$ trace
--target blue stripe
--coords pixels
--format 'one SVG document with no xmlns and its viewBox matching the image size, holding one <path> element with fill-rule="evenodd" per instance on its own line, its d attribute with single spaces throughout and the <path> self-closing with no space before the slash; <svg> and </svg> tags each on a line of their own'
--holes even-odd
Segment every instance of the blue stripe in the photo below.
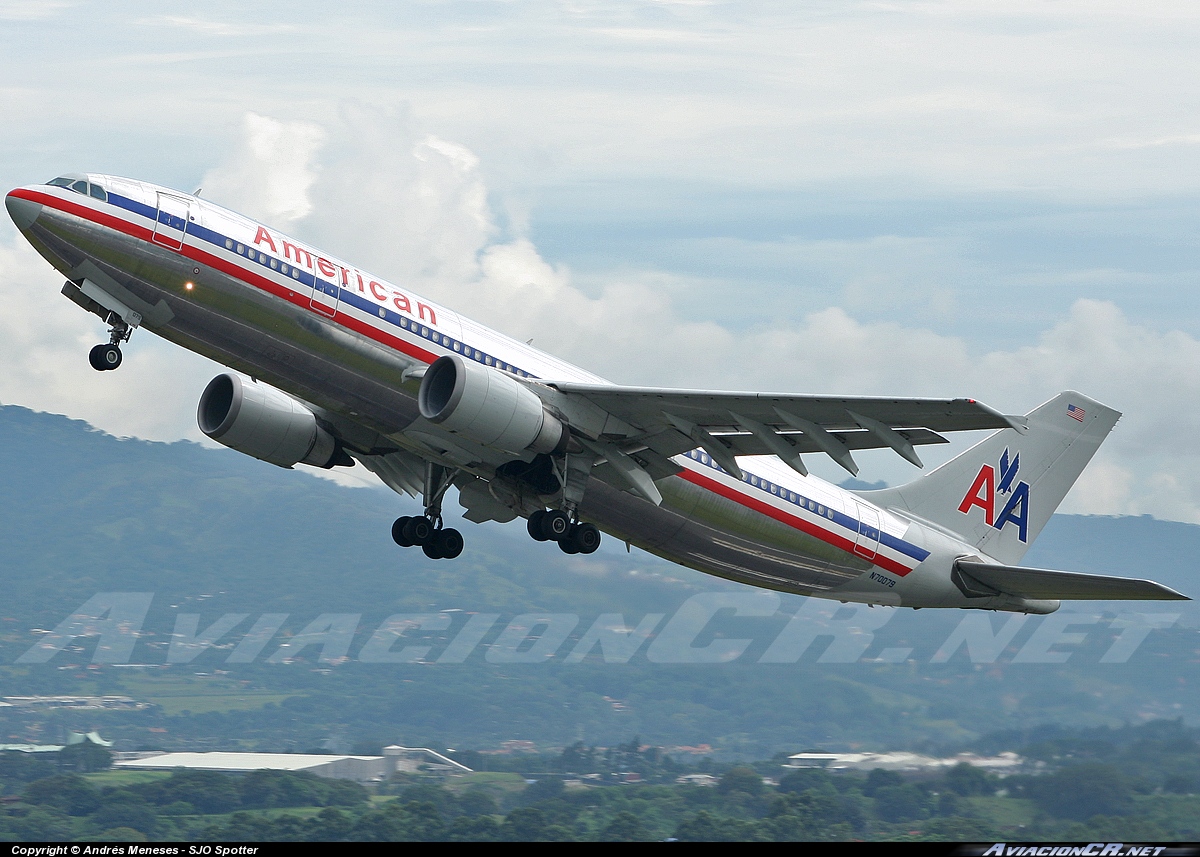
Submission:
<svg viewBox="0 0 1200 857">
<path fill-rule="evenodd" d="M 229 252 L 226 241 L 255 250 L 256 258 L 252 259 L 242 253 L 237 255 L 283 276 L 291 276 L 301 284 L 325 294 L 396 327 L 435 343 L 468 359 L 499 368 L 496 364 L 507 366 L 503 370 L 534 379 L 538 377 L 462 341 L 430 329 L 420 321 L 375 303 L 363 296 L 299 269 L 292 265 L 223 234 L 191 221 L 187 226 L 187 235 Z M 854 518 L 825 506 L 827 519 L 856 534 L 862 533 L 878 539 L 880 544 L 922 563 L 930 552 L 881 531 L 871 528 Z M 788 503 L 808 509 L 807 504 L 824 505 L 799 495 L 795 501 L 790 499 L 788 490 L 754 474 L 745 473 L 742 481 Z M 108 193 L 108 202 L 154 222 L 157 216 L 157 208 L 114 193 Z M 685 453 L 694 460 L 723 473 L 723 469 L 700 449 Z M 271 257 L 298 273 L 298 277 L 269 268 Z M 471 352 L 471 356 L 454 349 L 455 344 Z M 266 257 L 268 261 L 260 261 L 259 256 Z M 774 486 L 778 493 L 770 492 Z"/>
<path fill-rule="evenodd" d="M 345 303 L 404 331 L 427 340 L 467 359 L 524 377 L 537 380 L 538 376 L 464 342 L 432 329 L 420 320 L 377 304 L 361 295 L 321 278 L 279 258 L 193 221 L 187 224 L 186 232 L 188 236 L 229 252 L 237 252 L 225 246 L 227 241 L 254 251 L 257 257 L 251 259 L 245 254 L 237 254 L 242 258 L 283 276 L 290 277 L 305 286 L 337 299 L 338 303 Z M 157 217 L 158 209 L 115 193 L 108 193 L 108 202 L 154 222 Z M 297 275 L 270 268 L 269 261 L 274 258 Z M 267 261 L 261 261 L 260 254 L 267 257 Z"/>
<path fill-rule="evenodd" d="M 811 513 L 819 515 L 832 522 L 845 528 L 855 534 L 868 534 L 890 549 L 921 562 L 930 556 L 930 552 L 875 528 L 871 527 L 853 517 L 837 511 L 824 504 L 798 494 L 757 475 L 744 471 L 743 483 L 761 490 L 772 497 L 802 508 Z M 689 458 L 729 476 L 729 474 L 706 453 L 698 449 L 684 454 Z M 807 505 L 811 503 L 813 506 L 826 509 L 824 515 Z M 797 499 L 792 500 L 790 495 L 795 495 Z M 777 492 L 770 491 L 773 486 Z"/>
</svg>

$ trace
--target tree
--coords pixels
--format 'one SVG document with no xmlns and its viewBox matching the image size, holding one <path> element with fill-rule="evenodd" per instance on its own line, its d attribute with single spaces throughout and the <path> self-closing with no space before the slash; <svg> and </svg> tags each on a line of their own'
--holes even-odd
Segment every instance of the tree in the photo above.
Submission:
<svg viewBox="0 0 1200 857">
<path fill-rule="evenodd" d="M 628 811 L 621 811 L 603 828 L 598 837 L 600 841 L 613 842 L 628 842 L 649 841 L 652 836 L 639 817 Z"/>
<path fill-rule="evenodd" d="M 900 785 L 880 787 L 875 793 L 875 812 L 878 817 L 889 822 L 911 821 L 925 817 L 927 812 L 928 795 L 918 787 L 907 782 Z"/>
<path fill-rule="evenodd" d="M 77 775 L 59 775 L 30 783 L 23 792 L 23 800 L 27 803 L 55 807 L 71 815 L 78 816 L 87 815 L 100 807 L 101 803 L 100 793 L 88 781 Z"/>
<path fill-rule="evenodd" d="M 230 775 L 212 771 L 200 771 L 179 769 L 147 795 L 148 799 L 162 806 L 185 802 L 195 807 L 196 811 L 206 814 L 223 814 L 238 808 L 241 802 L 237 781 Z"/>
<path fill-rule="evenodd" d="M 1025 787 L 1040 808 L 1053 815 L 1082 821 L 1097 815 L 1124 815 L 1132 809 L 1132 790 L 1127 780 L 1115 766 L 1099 763 L 1088 763 L 1061 768 L 1054 773 L 1034 778 Z"/>
<path fill-rule="evenodd" d="M 60 770 L 82 773 L 89 773 L 109 769 L 112 764 L 112 753 L 107 749 L 88 740 L 79 743 L 66 746 L 58 753 L 58 763 Z"/>
<path fill-rule="evenodd" d="M 459 808 L 467 815 L 473 817 L 492 815 L 498 811 L 495 799 L 490 793 L 480 787 L 470 787 L 458 799 Z"/>
<path fill-rule="evenodd" d="M 739 766 L 731 769 L 722 777 L 717 787 L 718 792 L 724 794 L 735 792 L 741 792 L 751 795 L 758 795 L 762 793 L 764 785 L 762 776 L 752 768 L 744 766 Z"/>
<path fill-rule="evenodd" d="M 800 769 L 791 772 L 782 777 L 779 782 L 778 791 L 782 793 L 798 793 L 813 789 L 832 787 L 832 781 L 830 776 L 824 769 Z"/>
<path fill-rule="evenodd" d="M 871 770 L 862 789 L 863 793 L 869 797 L 874 797 L 879 789 L 902 785 L 905 781 L 902 775 L 897 772 L 878 768 Z"/>
<path fill-rule="evenodd" d="M 960 762 L 946 773 L 945 778 L 946 788 L 955 793 L 962 796 L 972 796 L 992 794 L 996 791 L 994 780 L 984 770 L 964 762 Z"/>
<path fill-rule="evenodd" d="M 148 837 L 152 837 L 157 829 L 157 814 L 150 806 L 130 795 L 122 795 L 120 799 L 107 801 L 89 817 L 94 828 L 98 830 L 109 830 L 119 828 L 130 828 L 140 831 Z"/>
<path fill-rule="evenodd" d="M 676 829 L 674 838 L 680 841 L 705 842 L 723 841 L 728 842 L 750 841 L 757 838 L 755 826 L 752 822 L 733 818 L 715 816 L 703 809 L 693 817 L 680 823 Z"/>
</svg>

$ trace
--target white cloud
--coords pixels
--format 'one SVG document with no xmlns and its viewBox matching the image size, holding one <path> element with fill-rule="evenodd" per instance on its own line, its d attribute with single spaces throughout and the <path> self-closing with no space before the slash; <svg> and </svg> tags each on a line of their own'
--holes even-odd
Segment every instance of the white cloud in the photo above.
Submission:
<svg viewBox="0 0 1200 857">
<path fill-rule="evenodd" d="M 166 441 L 201 437 L 195 422 L 195 407 L 203 387 L 221 368 L 207 359 L 173 346 L 143 330 L 134 332 L 131 342 L 123 347 L 126 359 L 118 371 L 101 373 L 91 369 L 87 358 L 90 347 L 109 338 L 103 323 L 58 294 L 64 280 L 19 235 L 0 247 L 0 298 L 7 310 L 0 318 L 0 360 L 6 368 L 0 375 L 0 402 L 71 415 L 114 434 Z"/>
<path fill-rule="evenodd" d="M 309 123 L 291 123 L 252 114 L 244 122 L 244 139 L 205 179 L 211 198 L 273 222 L 303 230 L 313 241 L 484 322 L 620 382 L 717 388 L 890 395 L 975 396 L 1005 410 L 1023 412 L 1062 389 L 1078 388 L 1127 414 L 1068 503 L 1070 511 L 1111 514 L 1150 513 L 1160 517 L 1200 522 L 1200 418 L 1188 405 L 1200 398 L 1200 342 L 1187 333 L 1138 325 L 1113 303 L 1082 299 L 1033 341 L 984 352 L 967 339 L 897 322 L 862 321 L 840 306 L 821 307 L 801 317 L 737 331 L 723 324 L 719 306 L 709 319 L 684 316 L 677 302 L 689 294 L 670 273 L 655 271 L 614 275 L 589 294 L 576 285 L 568 268 L 547 261 L 527 236 L 507 233 L 495 222 L 480 161 L 468 147 L 428 135 L 406 113 L 353 104 L 344 106 L 331 134 Z M 103 326 L 54 294 L 57 279 L 22 241 L 0 249 L 0 291 L 12 309 L 0 323 L 0 356 L 13 368 L 0 382 L 0 399 L 85 418 L 105 430 L 157 439 L 196 437 L 193 419 L 196 398 L 215 366 L 140 332 L 120 372 L 99 374 L 86 367 L 86 350 L 100 338 Z M 130 409 L 131 401 L 154 404 Z"/>
<path fill-rule="evenodd" d="M 34 2 L 27 0 L 0 0 L 0 20 L 19 21 L 36 21 L 56 17 L 66 10 L 76 5 L 74 2 L 59 2 L 59 0 L 38 0 Z"/>
<path fill-rule="evenodd" d="M 318 126 L 303 121 L 285 122 L 248 112 L 244 117 L 243 134 L 236 149 L 219 165 L 205 174 L 202 182 L 203 194 L 256 219 L 287 225 L 307 215 L 311 210 L 308 194 L 317 177 L 315 157 L 325 141 L 325 132 Z"/>
<path fill-rule="evenodd" d="M 266 22 L 258 21 L 246 23 L 238 23 L 186 16 L 173 16 L 169 15 L 142 19 L 136 23 L 146 26 L 178 28 L 205 35 L 220 37 L 260 36 L 266 33 L 295 33 L 299 28 L 295 25 L 279 22 Z"/>
<path fill-rule="evenodd" d="M 363 249 L 388 275 L 410 284 L 474 318 L 620 382 L 719 388 L 886 395 L 975 396 L 1010 412 L 1025 412 L 1062 389 L 1077 389 L 1127 413 L 1069 506 L 1074 511 L 1110 514 L 1148 512 L 1161 517 L 1200 521 L 1200 460 L 1200 417 L 1178 404 L 1200 400 L 1200 342 L 1184 332 L 1155 330 L 1133 322 L 1113 303 L 1082 299 L 1033 343 L 981 352 L 967 339 L 892 322 L 863 322 L 834 305 L 808 314 L 800 320 L 736 332 L 716 321 L 683 319 L 662 273 L 616 276 L 591 297 L 573 284 L 570 271 L 546 261 L 527 237 L 501 237 L 492 219 L 478 160 L 461 146 L 431 141 L 406 122 L 362 108 L 339 131 L 353 141 L 335 164 L 323 170 L 312 191 L 326 202 L 305 225 L 319 242 L 327 230 Z M 386 140 L 385 152 L 372 148 Z"/>
</svg>

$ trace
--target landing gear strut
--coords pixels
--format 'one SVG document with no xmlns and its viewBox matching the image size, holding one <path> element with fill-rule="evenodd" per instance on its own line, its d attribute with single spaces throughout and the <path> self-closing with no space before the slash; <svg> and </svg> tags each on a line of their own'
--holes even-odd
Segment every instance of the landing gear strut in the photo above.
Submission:
<svg viewBox="0 0 1200 857">
<path fill-rule="evenodd" d="M 553 460 L 555 476 L 562 487 L 562 509 L 548 510 L 540 509 L 529 515 L 527 527 L 530 536 L 537 541 L 556 541 L 563 552 L 569 554 L 590 554 L 597 550 L 601 541 L 600 531 L 592 524 L 579 522 L 578 509 L 584 495 L 596 455 L 585 452 L 572 454 Z"/>
<path fill-rule="evenodd" d="M 440 465 L 427 463 L 424 490 L 424 515 L 414 517 L 402 516 L 392 524 L 392 539 L 402 547 L 420 546 L 424 554 L 431 559 L 452 559 L 460 555 L 464 547 L 464 540 L 457 529 L 443 527 L 441 512 L 442 499 L 452 483 L 453 471 Z"/>
<path fill-rule="evenodd" d="M 96 345 L 89 353 L 89 364 L 98 371 L 114 370 L 120 366 L 123 358 L 120 343 L 128 341 L 132 332 L 132 327 L 119 318 L 115 313 L 110 313 L 109 317 L 110 329 L 110 343 Z"/>
<path fill-rule="evenodd" d="M 571 518 L 566 512 L 559 510 L 539 510 L 530 515 L 527 526 L 530 536 L 539 541 L 556 541 L 563 552 L 569 554 L 589 554 L 598 549 L 601 541 L 601 534 L 595 526 L 589 523 L 572 522 Z"/>
</svg>

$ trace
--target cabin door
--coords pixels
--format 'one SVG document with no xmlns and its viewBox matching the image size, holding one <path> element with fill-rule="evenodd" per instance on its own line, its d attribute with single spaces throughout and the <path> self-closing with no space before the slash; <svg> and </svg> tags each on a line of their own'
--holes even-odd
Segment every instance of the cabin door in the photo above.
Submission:
<svg viewBox="0 0 1200 857">
<path fill-rule="evenodd" d="M 186 198 L 158 192 L 158 208 L 153 238 L 153 242 L 174 250 L 181 250 L 189 222 L 192 220 L 191 201 Z"/>
</svg>

